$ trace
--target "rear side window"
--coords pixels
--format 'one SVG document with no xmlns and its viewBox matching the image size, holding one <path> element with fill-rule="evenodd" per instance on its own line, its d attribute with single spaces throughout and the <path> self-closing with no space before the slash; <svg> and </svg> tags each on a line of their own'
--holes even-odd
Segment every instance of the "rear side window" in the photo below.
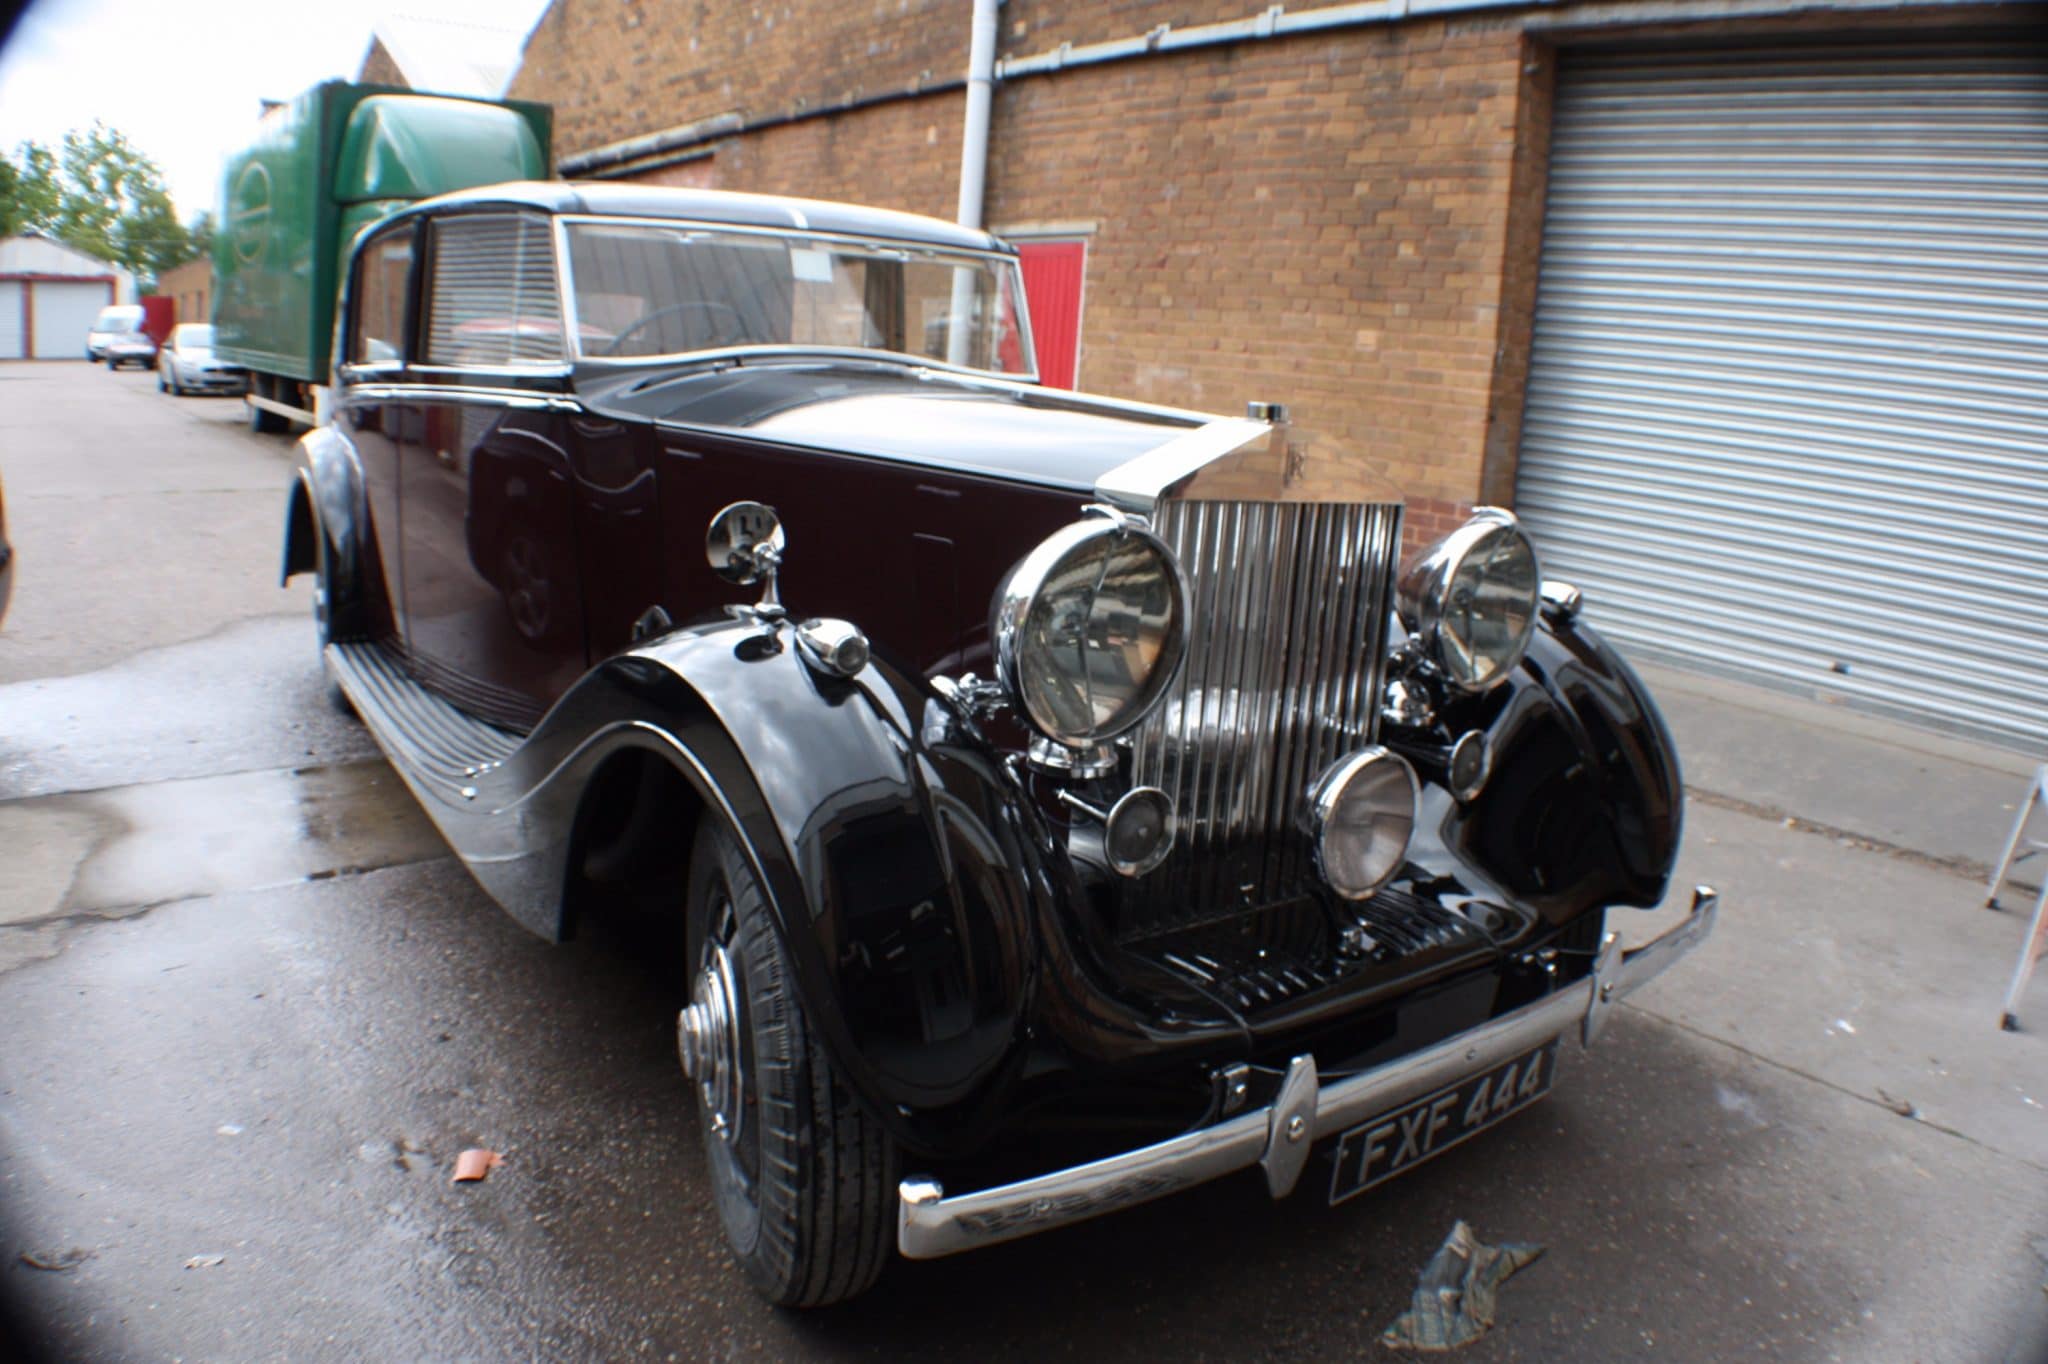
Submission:
<svg viewBox="0 0 2048 1364">
<path fill-rule="evenodd" d="M 529 213 L 467 214 L 434 223 L 425 351 L 426 363 L 462 367 L 492 367 L 555 362 L 564 359 L 563 330 L 549 220 Z"/>
<path fill-rule="evenodd" d="M 356 276 L 353 291 L 354 320 L 349 353 L 350 362 L 362 364 L 394 363 L 402 360 L 408 276 L 412 259 L 413 232 L 411 223 L 368 242 L 356 257 Z"/>
</svg>

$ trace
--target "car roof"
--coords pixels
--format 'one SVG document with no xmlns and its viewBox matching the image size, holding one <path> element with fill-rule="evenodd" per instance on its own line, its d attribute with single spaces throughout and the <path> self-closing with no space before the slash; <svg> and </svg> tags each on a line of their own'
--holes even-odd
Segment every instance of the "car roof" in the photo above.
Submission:
<svg viewBox="0 0 2048 1364">
<path fill-rule="evenodd" d="M 931 217 L 886 209 L 792 197 L 717 190 L 660 187 L 602 181 L 511 182 L 455 192 L 423 201 L 409 211 L 420 213 L 475 207 L 524 207 L 551 213 L 660 218 L 760 227 L 808 230 L 923 244 L 942 248 L 1011 252 L 1012 247 L 985 232 Z"/>
</svg>

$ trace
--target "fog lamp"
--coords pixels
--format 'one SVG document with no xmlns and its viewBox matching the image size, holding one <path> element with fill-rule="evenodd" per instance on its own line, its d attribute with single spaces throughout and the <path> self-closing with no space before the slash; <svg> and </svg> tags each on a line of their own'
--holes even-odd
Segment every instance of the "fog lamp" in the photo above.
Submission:
<svg viewBox="0 0 2048 1364">
<path fill-rule="evenodd" d="M 1307 819 L 1319 870 L 1332 889 L 1344 899 L 1365 899 L 1386 883 L 1402 866 L 1415 824 L 1419 787 L 1413 770 L 1405 760 L 1376 744 L 1342 759 L 1328 768 L 1310 789 Z"/>
<path fill-rule="evenodd" d="M 1102 865 L 1122 876 L 1138 878 L 1156 869 L 1170 853 L 1176 824 L 1172 800 L 1156 787 L 1138 787 L 1128 791 L 1106 812 L 1067 791 L 1060 792 L 1059 800 L 1093 820 L 1094 825 L 1077 825 L 1070 833 L 1070 852 L 1077 857 Z"/>
</svg>

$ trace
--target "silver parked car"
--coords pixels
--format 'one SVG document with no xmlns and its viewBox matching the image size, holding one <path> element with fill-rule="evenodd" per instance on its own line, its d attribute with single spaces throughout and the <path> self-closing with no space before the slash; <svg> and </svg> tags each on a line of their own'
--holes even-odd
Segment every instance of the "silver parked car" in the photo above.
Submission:
<svg viewBox="0 0 2048 1364">
<path fill-rule="evenodd" d="M 246 389 L 247 373 L 243 368 L 217 359 L 214 354 L 215 329 L 211 324 L 189 323 L 175 326 L 156 357 L 160 390 L 180 395 L 195 392 L 241 393 Z"/>
<path fill-rule="evenodd" d="M 109 343 L 119 335 L 141 331 L 144 321 L 144 309 L 138 305 L 107 305 L 97 316 L 87 334 L 85 353 L 88 360 L 98 362 L 106 359 Z"/>
</svg>

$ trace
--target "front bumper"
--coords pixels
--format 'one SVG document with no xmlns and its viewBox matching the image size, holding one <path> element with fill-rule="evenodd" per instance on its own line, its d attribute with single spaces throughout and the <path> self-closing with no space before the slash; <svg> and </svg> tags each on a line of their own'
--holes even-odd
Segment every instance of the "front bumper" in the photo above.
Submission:
<svg viewBox="0 0 2048 1364">
<path fill-rule="evenodd" d="M 1518 1056 L 1578 1026 L 1584 1046 L 1593 1043 L 1612 1007 L 1689 952 L 1711 933 L 1719 905 L 1715 890 L 1697 886 L 1686 920 L 1636 949 L 1621 951 L 1617 935 L 1608 932 L 1588 976 L 1533 1003 L 1380 1068 L 1321 1086 L 1311 1054 L 1293 1058 L 1274 1104 L 1151 1146 L 1004 1186 L 949 1198 L 937 1180 L 909 1177 L 899 1187 L 898 1247 L 907 1259 L 934 1258 L 1025 1236 L 1154 1199 L 1250 1166 L 1262 1166 L 1274 1198 L 1291 1193 L 1316 1142 Z"/>
</svg>

